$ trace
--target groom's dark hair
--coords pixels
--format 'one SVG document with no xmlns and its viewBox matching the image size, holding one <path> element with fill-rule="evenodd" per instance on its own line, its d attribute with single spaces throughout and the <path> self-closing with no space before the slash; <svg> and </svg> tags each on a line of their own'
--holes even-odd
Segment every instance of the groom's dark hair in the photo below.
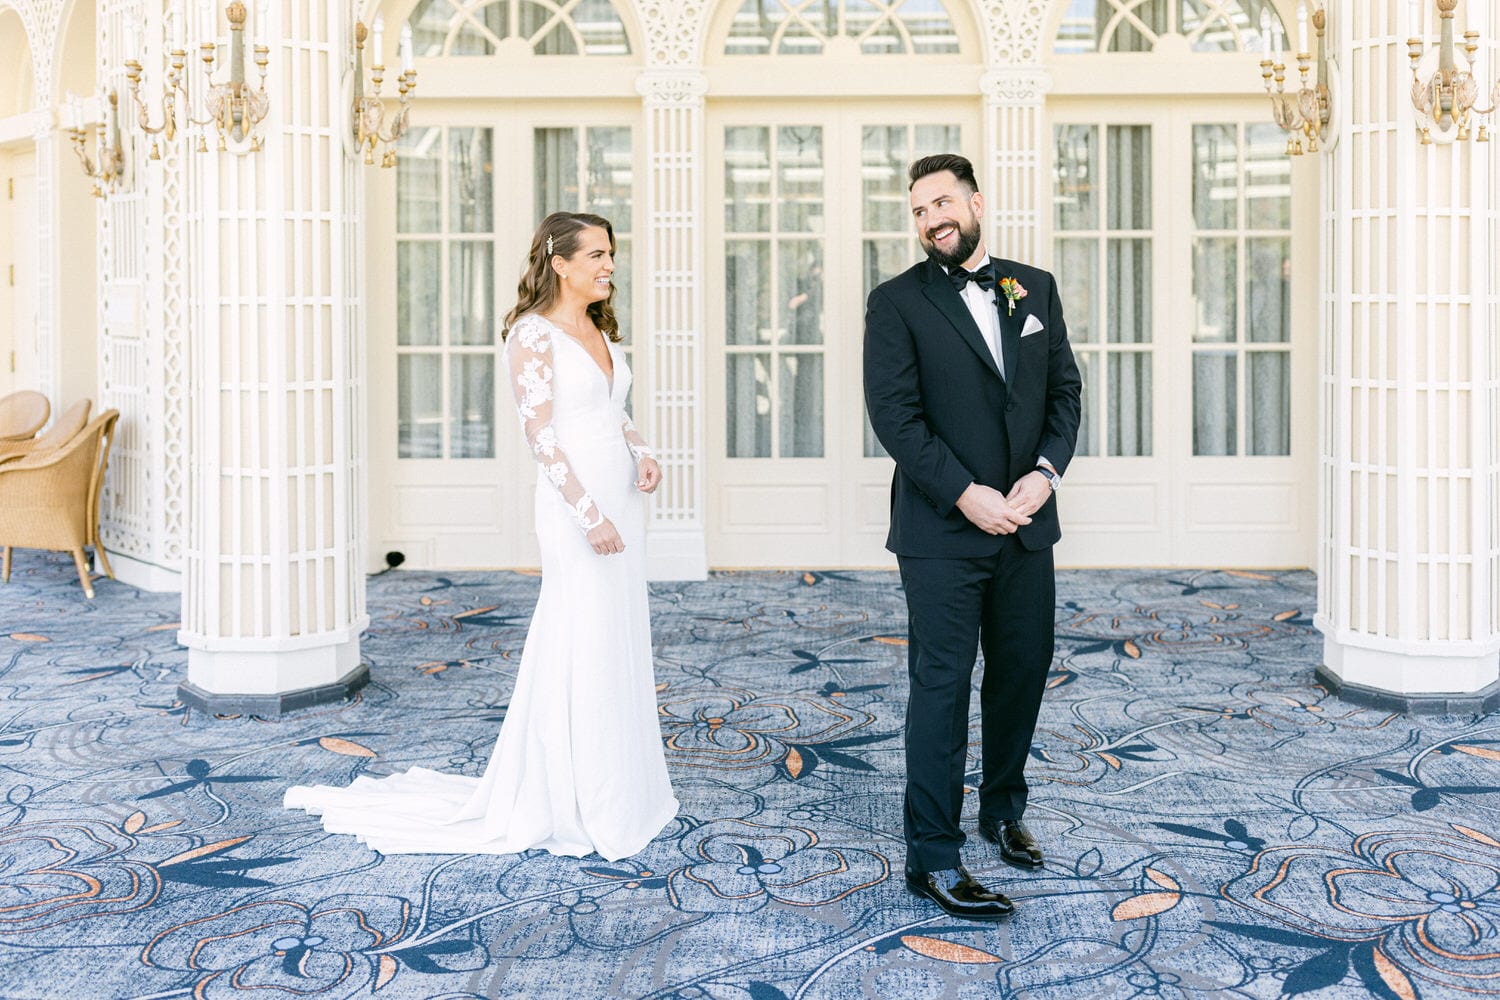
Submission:
<svg viewBox="0 0 1500 1000">
<path fill-rule="evenodd" d="M 971 193 L 978 193 L 978 188 L 972 164 L 967 158 L 957 154 L 946 153 L 926 156 L 914 161 L 909 168 L 909 191 L 917 181 L 929 175 L 945 171 L 953 173 L 957 180 L 968 188 Z"/>
</svg>

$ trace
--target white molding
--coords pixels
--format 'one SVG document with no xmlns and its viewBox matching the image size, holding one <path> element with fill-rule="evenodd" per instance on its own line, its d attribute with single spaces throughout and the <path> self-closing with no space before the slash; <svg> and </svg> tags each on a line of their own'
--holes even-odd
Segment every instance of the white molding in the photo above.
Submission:
<svg viewBox="0 0 1500 1000">
<path fill-rule="evenodd" d="M 108 555 L 117 580 L 142 590 L 159 593 L 180 593 L 183 588 L 183 574 L 178 570 L 150 563 L 122 553 L 118 553 L 111 550 Z"/>
<path fill-rule="evenodd" d="M 188 658 L 188 682 L 210 695 L 263 695 L 295 691 L 335 684 L 360 665 L 360 645 L 357 637 L 341 640 L 329 633 L 328 641 L 315 645 L 287 649 L 252 647 L 231 649 L 190 646 Z"/>
<path fill-rule="evenodd" d="M 652 526 L 647 539 L 647 580 L 655 581 L 703 580 L 707 578 L 706 538 L 702 527 L 666 528 Z"/>
</svg>

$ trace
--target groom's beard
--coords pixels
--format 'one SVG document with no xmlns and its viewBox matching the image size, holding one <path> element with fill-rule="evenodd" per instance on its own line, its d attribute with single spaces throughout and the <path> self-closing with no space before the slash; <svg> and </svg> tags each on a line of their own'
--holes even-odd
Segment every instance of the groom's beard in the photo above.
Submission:
<svg viewBox="0 0 1500 1000">
<path fill-rule="evenodd" d="M 946 253 L 936 246 L 926 231 L 919 235 L 919 242 L 930 258 L 937 263 L 949 269 L 961 266 L 973 256 L 981 241 L 981 233 L 977 218 L 971 216 L 967 224 L 958 222 L 958 240 L 952 253 Z"/>
</svg>

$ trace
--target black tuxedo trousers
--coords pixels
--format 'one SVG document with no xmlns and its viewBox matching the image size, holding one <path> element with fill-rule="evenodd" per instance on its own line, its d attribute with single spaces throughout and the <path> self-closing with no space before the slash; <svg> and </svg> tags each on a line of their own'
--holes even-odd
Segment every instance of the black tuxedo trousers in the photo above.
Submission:
<svg viewBox="0 0 1500 1000">
<path fill-rule="evenodd" d="M 977 636 L 985 660 L 979 694 L 981 708 L 979 814 L 982 819 L 1020 819 L 1029 798 L 1024 771 L 1054 650 L 1055 581 L 1052 549 L 1028 550 L 1011 534 L 994 554 L 967 558 L 898 557 L 909 614 L 908 676 L 909 696 L 905 732 L 907 779 L 904 818 L 908 871 L 933 871 L 956 868 L 965 838 L 959 824 L 964 802 L 966 763 L 971 741 L 969 718 Z"/>
</svg>

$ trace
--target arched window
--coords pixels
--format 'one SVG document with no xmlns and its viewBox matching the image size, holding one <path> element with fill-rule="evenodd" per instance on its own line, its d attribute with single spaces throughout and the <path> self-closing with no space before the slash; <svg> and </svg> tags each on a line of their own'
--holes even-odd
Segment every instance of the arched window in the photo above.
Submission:
<svg viewBox="0 0 1500 1000">
<path fill-rule="evenodd" d="M 539 55 L 583 55 L 594 56 L 629 55 L 630 45 L 624 25 L 610 0 L 498 0 L 476 3 L 471 0 L 421 0 L 409 18 L 418 56 L 481 56 L 494 54 L 503 39 L 518 38 Z"/>
<path fill-rule="evenodd" d="M 1282 23 L 1272 0 L 1072 0 L 1057 36 L 1056 53 L 1121 52 L 1150 52 L 1164 34 L 1184 35 L 1194 51 L 1209 52 L 1255 51 L 1261 46 L 1260 21 L 1262 10 L 1268 10 L 1275 26 Z"/>
<path fill-rule="evenodd" d="M 863 55 L 900 54 L 950 54 L 960 52 L 956 31 L 941 0 L 745 0 L 734 18 L 724 50 L 726 55 L 820 55 L 834 39 L 852 39 Z"/>
</svg>

